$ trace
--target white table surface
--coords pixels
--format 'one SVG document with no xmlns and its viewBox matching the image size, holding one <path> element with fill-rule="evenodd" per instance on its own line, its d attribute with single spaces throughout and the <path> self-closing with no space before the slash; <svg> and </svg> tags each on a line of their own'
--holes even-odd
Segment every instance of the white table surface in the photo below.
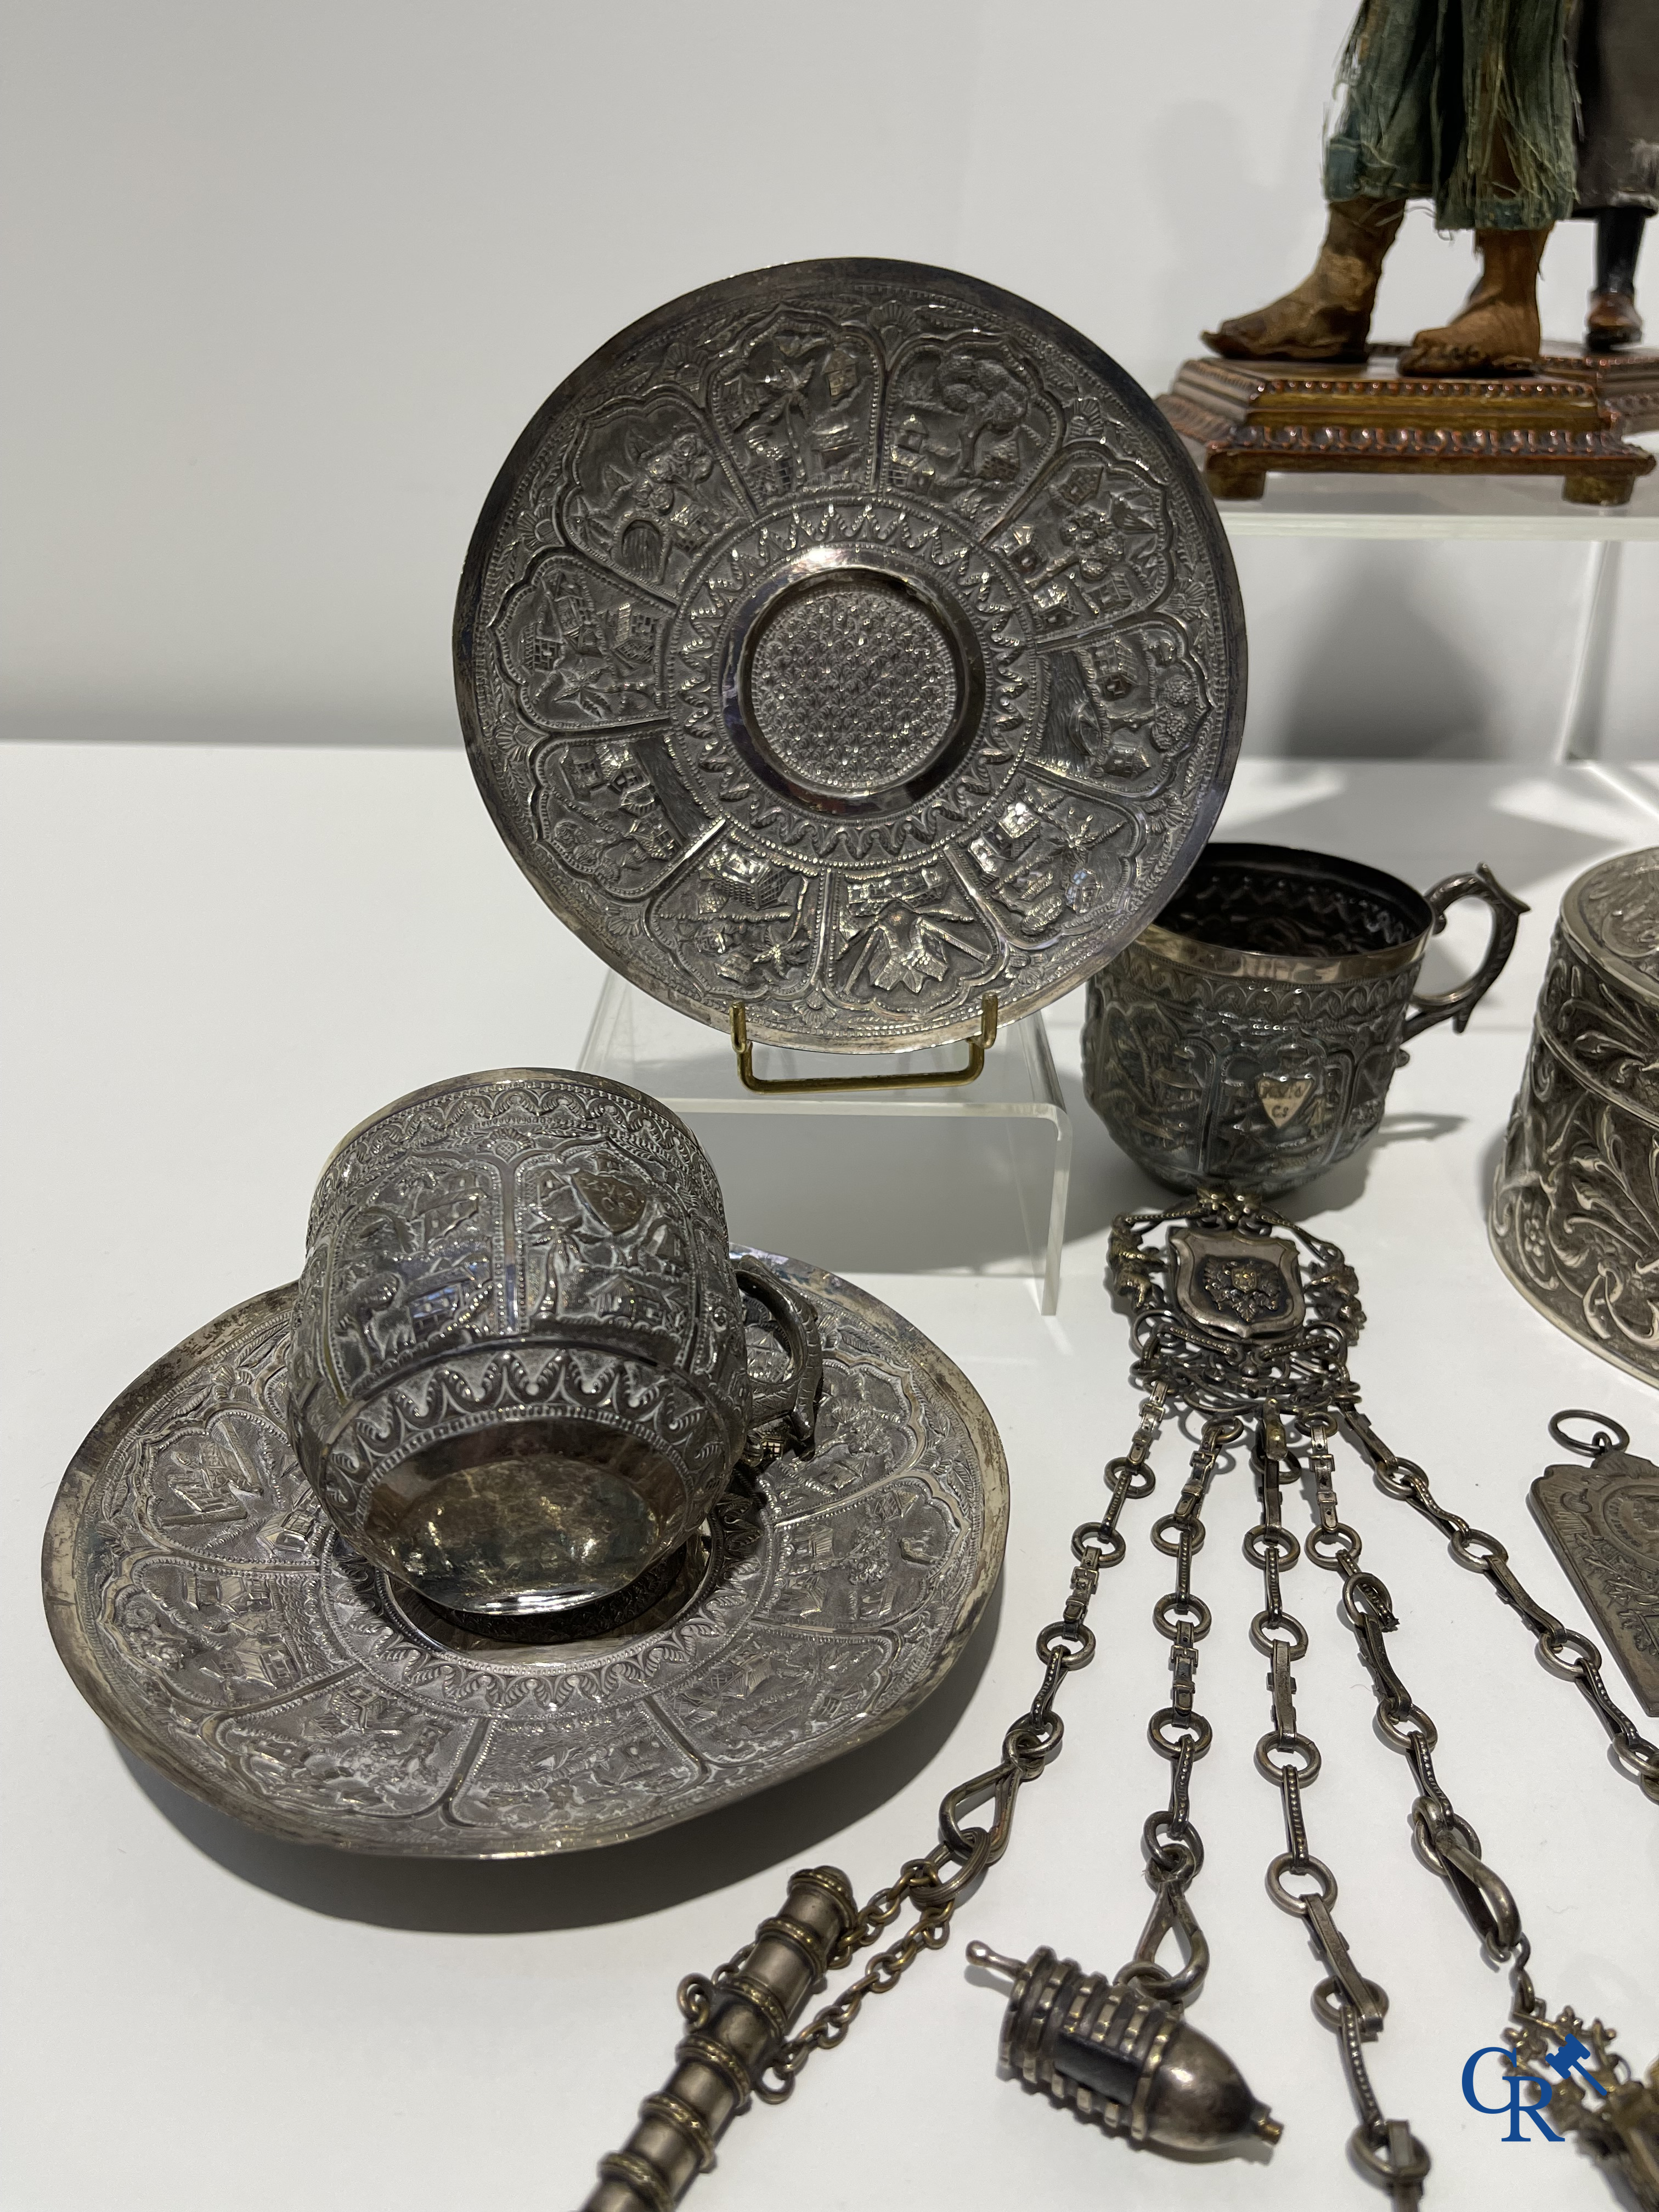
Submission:
<svg viewBox="0 0 1659 2212">
<path fill-rule="evenodd" d="M 805 1861 L 840 1863 L 865 1893 L 931 1844 L 941 1790 L 985 1765 L 1036 1684 L 1031 1636 L 1059 1610 L 1072 1526 L 1096 1509 L 1099 1465 L 1129 1433 L 1125 1328 L 1097 1285 L 1110 1213 L 1154 1194 L 1081 1106 L 1061 1311 L 1043 1322 L 1028 1283 L 1003 1275 L 866 1276 L 963 1364 L 1001 1426 L 1014 1486 L 1007 1568 L 993 1628 L 928 1707 L 854 1761 L 676 1832 L 569 1861 L 433 1868 L 285 1846 L 198 1808 L 122 1758 L 56 1662 L 37 1596 L 38 1540 L 61 1469 L 103 1407 L 160 1352 L 228 1304 L 296 1272 L 311 1183 L 334 1140 L 365 1113 L 416 1085 L 464 1068 L 572 1059 L 600 975 L 498 848 L 459 751 L 14 745 L 0 750 L 6 841 L 7 1581 L 6 2212 L 381 2212 L 416 2203 L 572 2207 L 671 2063 L 678 1978 L 729 1955 Z M 1043 1942 L 1108 1972 L 1127 1958 L 1146 1907 L 1138 1831 L 1168 1783 L 1143 1731 L 1168 1691 L 1164 1647 L 1146 1617 L 1169 1577 L 1131 1510 L 1129 1559 L 1102 1584 L 1097 1662 L 1067 1686 L 1065 1753 L 1022 1804 L 1015 1841 L 951 1942 L 807 2071 L 791 2106 L 740 2120 L 692 2202 L 730 2212 L 957 2211 L 1042 2203 L 1328 2207 L 1382 2203 L 1342 2160 L 1352 2118 L 1334 2040 L 1309 2011 L 1318 1967 L 1300 1928 L 1267 1904 L 1261 1871 L 1281 1844 L 1278 1797 L 1250 1765 L 1267 1715 L 1263 1665 L 1243 1638 L 1259 1587 L 1237 1548 L 1253 1510 L 1243 1474 L 1219 1486 L 1196 1584 L 1215 1611 L 1198 1690 L 1217 1735 L 1194 1792 L 1209 1861 L 1193 1896 L 1215 1960 L 1194 2023 L 1229 2049 L 1286 2124 L 1273 2156 L 1212 2170 L 1132 2153 L 997 2075 L 999 2000 L 963 1971 L 969 1936 L 1021 1954 Z M 1573 1346 L 1510 1289 L 1486 1249 L 1482 1206 L 1560 890 L 1591 860 L 1659 836 L 1659 823 L 1581 769 L 1246 763 L 1226 818 L 1234 833 L 1353 853 L 1422 882 L 1483 859 L 1534 907 L 1510 971 L 1461 1040 L 1442 1028 L 1415 1046 L 1377 1144 L 1307 1195 L 1305 1216 L 1351 1254 L 1371 1317 L 1353 1361 L 1376 1421 L 1458 1508 L 1503 1536 L 1525 1582 L 1571 1620 L 1583 1613 L 1525 1507 L 1554 1409 L 1589 1403 L 1659 1448 L 1659 1407 L 1649 1389 Z M 1611 1767 L 1589 1708 L 1536 1663 L 1522 1625 L 1344 1454 L 1339 1490 L 1401 1613 L 1391 1656 L 1441 1729 L 1440 1772 L 1522 1902 L 1544 1992 L 1613 2022 L 1639 2067 L 1659 2052 L 1659 1816 Z M 1463 2059 L 1500 2033 L 1506 1994 L 1449 1894 L 1410 1855 L 1410 1772 L 1372 1732 L 1370 1696 L 1330 1578 L 1304 1565 L 1287 1593 L 1314 1641 L 1297 1671 L 1302 1720 L 1325 1757 L 1307 1815 L 1358 1964 L 1393 2000 L 1373 2069 L 1386 2111 L 1407 2115 L 1434 2154 L 1430 2205 L 1605 2206 L 1606 2185 L 1573 2146 L 1510 2146 L 1460 2097 Z M 1075 1095 L 1075 1000 L 1052 1012 L 1055 1052 Z"/>
</svg>

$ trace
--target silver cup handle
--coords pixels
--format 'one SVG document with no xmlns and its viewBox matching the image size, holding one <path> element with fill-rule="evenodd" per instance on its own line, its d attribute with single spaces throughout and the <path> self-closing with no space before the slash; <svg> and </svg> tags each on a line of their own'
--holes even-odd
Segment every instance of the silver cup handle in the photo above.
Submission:
<svg viewBox="0 0 1659 2212">
<path fill-rule="evenodd" d="M 1483 862 L 1474 872 L 1460 873 L 1443 879 L 1423 894 L 1435 917 L 1431 933 L 1437 934 L 1443 928 L 1446 912 L 1454 902 L 1468 896 L 1482 900 L 1492 911 L 1492 928 L 1485 956 L 1479 968 L 1465 981 L 1443 993 L 1413 994 L 1413 1012 L 1404 1024 L 1401 1038 L 1409 1039 L 1437 1023 L 1449 1019 L 1457 1033 L 1465 1030 L 1473 1010 L 1505 967 L 1516 939 L 1519 917 L 1531 909 L 1507 891 Z"/>
<path fill-rule="evenodd" d="M 752 1391 L 750 1435 L 781 1421 L 787 1425 L 792 1445 L 804 1455 L 810 1455 L 814 1446 L 817 1416 L 823 1381 L 823 1352 L 817 1317 L 811 1304 L 750 1254 L 732 1254 L 732 1260 L 738 1286 L 765 1307 L 775 1324 L 791 1364 L 788 1375 L 776 1383 Z"/>
</svg>

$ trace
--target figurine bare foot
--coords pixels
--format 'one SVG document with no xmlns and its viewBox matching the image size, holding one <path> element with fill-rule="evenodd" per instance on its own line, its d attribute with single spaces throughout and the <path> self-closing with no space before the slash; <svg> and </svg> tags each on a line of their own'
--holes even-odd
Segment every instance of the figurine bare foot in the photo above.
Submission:
<svg viewBox="0 0 1659 2212">
<path fill-rule="evenodd" d="M 1356 198 L 1330 205 L 1327 233 L 1313 271 L 1295 289 L 1259 311 L 1222 323 L 1216 331 L 1202 333 L 1205 344 L 1231 358 L 1363 361 L 1375 297 L 1384 258 L 1403 218 L 1405 202 Z"/>
<path fill-rule="evenodd" d="M 1586 323 L 1585 340 L 1589 350 L 1602 352 L 1639 343 L 1644 332 L 1643 320 L 1637 309 L 1633 295 L 1627 292 L 1599 289 L 1591 294 Z"/>
<path fill-rule="evenodd" d="M 1542 340 L 1536 294 L 1538 270 L 1548 228 L 1537 231 L 1480 230 L 1475 236 L 1483 260 L 1483 272 L 1458 315 L 1447 325 L 1420 331 L 1399 360 L 1399 373 L 1407 378 L 1521 373 L 1535 368 Z"/>
</svg>

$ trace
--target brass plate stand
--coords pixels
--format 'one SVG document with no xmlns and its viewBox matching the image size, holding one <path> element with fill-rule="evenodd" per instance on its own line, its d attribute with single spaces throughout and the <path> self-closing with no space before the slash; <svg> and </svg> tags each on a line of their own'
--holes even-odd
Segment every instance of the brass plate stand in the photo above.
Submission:
<svg viewBox="0 0 1659 2212">
<path fill-rule="evenodd" d="M 1490 379 L 1406 379 L 1391 373 L 1396 349 L 1377 347 L 1364 366 L 1236 362 L 1206 356 L 1186 362 L 1158 405 L 1195 451 L 1212 494 L 1218 499 L 1260 498 L 1270 471 L 1560 476 L 1564 497 L 1577 503 L 1613 506 L 1626 504 L 1637 478 L 1654 470 L 1654 455 L 1623 441 L 1627 422 L 1603 394 L 1620 363 L 1610 363 L 1601 382 L 1575 360 L 1571 374 Z"/>
<path fill-rule="evenodd" d="M 756 1074 L 744 1006 L 734 1001 L 729 1011 L 729 1030 L 740 1079 L 749 1091 L 767 1095 L 930 1089 L 965 1085 L 976 1080 L 983 1073 L 986 1054 L 996 1041 L 999 1024 L 998 1000 L 994 993 L 982 997 L 980 1033 L 967 1041 L 967 1055 L 963 1066 L 911 1073 L 902 1069 L 865 1076 L 844 1075 L 791 1079 L 767 1079 Z"/>
</svg>

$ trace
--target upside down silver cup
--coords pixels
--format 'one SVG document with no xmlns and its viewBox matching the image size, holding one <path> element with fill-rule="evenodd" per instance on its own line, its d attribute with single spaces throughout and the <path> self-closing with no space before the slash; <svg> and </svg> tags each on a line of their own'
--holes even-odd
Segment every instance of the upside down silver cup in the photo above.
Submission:
<svg viewBox="0 0 1659 2212">
<path fill-rule="evenodd" d="M 1086 1095 L 1120 1146 L 1160 1182 L 1182 1191 L 1210 1185 L 1269 1196 L 1299 1186 L 1350 1154 L 1375 1133 L 1405 1040 L 1445 1019 L 1460 1031 L 1509 958 L 1524 908 L 1485 868 L 1446 878 L 1422 895 L 1398 878 L 1356 861 L 1268 845 L 1212 843 L 1153 925 L 1091 979 L 1082 1053 Z M 1416 989 L 1424 957 L 1450 904 L 1467 896 L 1484 901 L 1492 914 L 1489 946 L 1477 971 L 1449 992 L 1425 995 Z"/>
<path fill-rule="evenodd" d="M 720 1190 L 705 1153 L 679 1118 L 644 1093 L 591 1074 L 520 1069 L 463 1076 L 411 1094 L 358 1127 L 329 1159 L 313 1200 L 289 1362 L 289 1425 L 302 1471 L 352 1547 L 437 1607 L 486 1615 L 550 1613 L 612 1596 L 680 1551 L 726 1488 L 755 1421 L 787 1420 L 805 1440 L 817 1375 L 811 1314 L 763 1267 L 730 1258 Z M 751 1393 L 745 1354 L 744 1286 L 779 1318 L 792 1356 L 787 1380 Z"/>
</svg>

